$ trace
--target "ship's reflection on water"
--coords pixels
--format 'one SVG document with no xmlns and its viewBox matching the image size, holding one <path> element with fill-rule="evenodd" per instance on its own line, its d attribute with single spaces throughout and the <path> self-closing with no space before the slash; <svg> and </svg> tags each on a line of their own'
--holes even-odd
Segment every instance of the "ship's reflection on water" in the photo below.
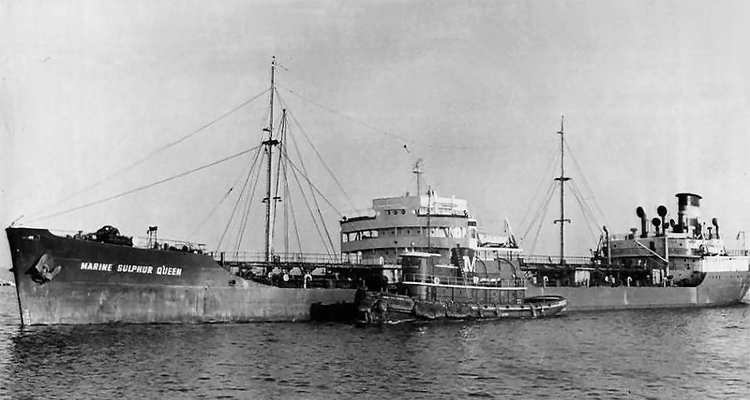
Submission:
<svg viewBox="0 0 750 400">
<path fill-rule="evenodd" d="M 708 309 L 685 309 L 579 313 L 547 320 L 531 320 L 423 323 L 360 328 L 342 323 L 197 325 L 115 325 L 18 328 L 11 297 L 3 293 L 0 329 L 0 397 L 5 398 L 347 398 L 464 398 L 469 397 L 572 398 L 750 398 L 750 380 L 746 373 L 750 363 L 750 318 L 748 306 Z"/>
</svg>

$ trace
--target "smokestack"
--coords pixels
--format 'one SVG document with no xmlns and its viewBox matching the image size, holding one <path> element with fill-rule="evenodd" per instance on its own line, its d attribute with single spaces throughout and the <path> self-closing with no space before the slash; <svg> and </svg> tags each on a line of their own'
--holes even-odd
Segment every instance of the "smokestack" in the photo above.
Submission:
<svg viewBox="0 0 750 400">
<path fill-rule="evenodd" d="M 701 196 L 696 194 L 688 193 L 679 193 L 675 196 L 678 198 L 678 225 L 680 229 L 680 232 L 686 232 L 694 236 L 696 234 L 701 231 L 701 225 L 699 220 L 700 214 L 700 202 Z"/>
<path fill-rule="evenodd" d="M 648 235 L 647 230 L 647 216 L 643 208 L 639 206 L 636 210 L 636 215 L 640 218 L 641 222 L 641 233 L 640 237 L 645 239 Z"/>
</svg>

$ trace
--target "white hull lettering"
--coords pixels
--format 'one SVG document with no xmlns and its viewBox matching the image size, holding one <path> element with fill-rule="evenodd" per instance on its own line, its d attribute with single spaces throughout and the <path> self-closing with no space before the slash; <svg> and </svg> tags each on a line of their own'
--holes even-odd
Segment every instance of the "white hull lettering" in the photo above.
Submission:
<svg viewBox="0 0 750 400">
<path fill-rule="evenodd" d="M 117 272 L 128 273 L 151 274 L 152 274 L 153 270 L 153 266 L 139 265 L 117 265 Z"/>
<path fill-rule="evenodd" d="M 174 267 L 160 266 L 162 267 L 157 267 L 156 272 L 157 276 L 158 275 L 181 276 L 182 270 L 182 268 Z"/>
<path fill-rule="evenodd" d="M 85 262 L 81 262 L 80 267 L 81 270 L 124 273 L 133 274 L 153 274 L 167 276 L 182 276 L 182 267 L 174 267 L 162 266 L 154 268 L 153 266 L 147 265 L 115 264 Z"/>
<path fill-rule="evenodd" d="M 107 272 L 111 272 L 113 264 L 101 263 L 82 262 L 80 268 L 82 270 L 100 271 Z"/>
</svg>

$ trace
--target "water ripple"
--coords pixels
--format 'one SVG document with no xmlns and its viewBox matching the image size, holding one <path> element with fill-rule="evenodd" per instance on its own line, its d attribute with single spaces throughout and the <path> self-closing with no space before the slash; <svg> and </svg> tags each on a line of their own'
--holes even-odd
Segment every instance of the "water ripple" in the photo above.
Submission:
<svg viewBox="0 0 750 400">
<path fill-rule="evenodd" d="M 350 399 L 408 398 L 413 399 L 496 398 L 705 399 L 750 398 L 750 337 L 745 333 L 750 326 L 747 306 L 712 309 L 647 310 L 573 314 L 560 318 L 532 321 L 498 321 L 409 324 L 361 329 L 342 324 L 132 325 L 47 327 L 18 328 L 13 291 L 0 291 L 0 398 L 192 398 Z"/>
</svg>

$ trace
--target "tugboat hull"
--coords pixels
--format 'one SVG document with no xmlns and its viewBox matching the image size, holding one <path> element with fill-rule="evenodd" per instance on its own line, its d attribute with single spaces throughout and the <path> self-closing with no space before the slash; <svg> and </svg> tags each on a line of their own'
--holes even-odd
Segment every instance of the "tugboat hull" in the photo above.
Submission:
<svg viewBox="0 0 750 400">
<path fill-rule="evenodd" d="M 480 319 L 540 318 L 554 316 L 565 310 L 567 303 L 564 298 L 557 296 L 542 296 L 524 299 L 523 304 L 493 304 L 467 303 L 451 301 L 434 301 L 413 299 L 409 296 L 378 292 L 362 292 L 358 293 L 357 308 L 357 323 L 362 325 L 373 324 L 395 323 L 413 321 Z"/>
</svg>

